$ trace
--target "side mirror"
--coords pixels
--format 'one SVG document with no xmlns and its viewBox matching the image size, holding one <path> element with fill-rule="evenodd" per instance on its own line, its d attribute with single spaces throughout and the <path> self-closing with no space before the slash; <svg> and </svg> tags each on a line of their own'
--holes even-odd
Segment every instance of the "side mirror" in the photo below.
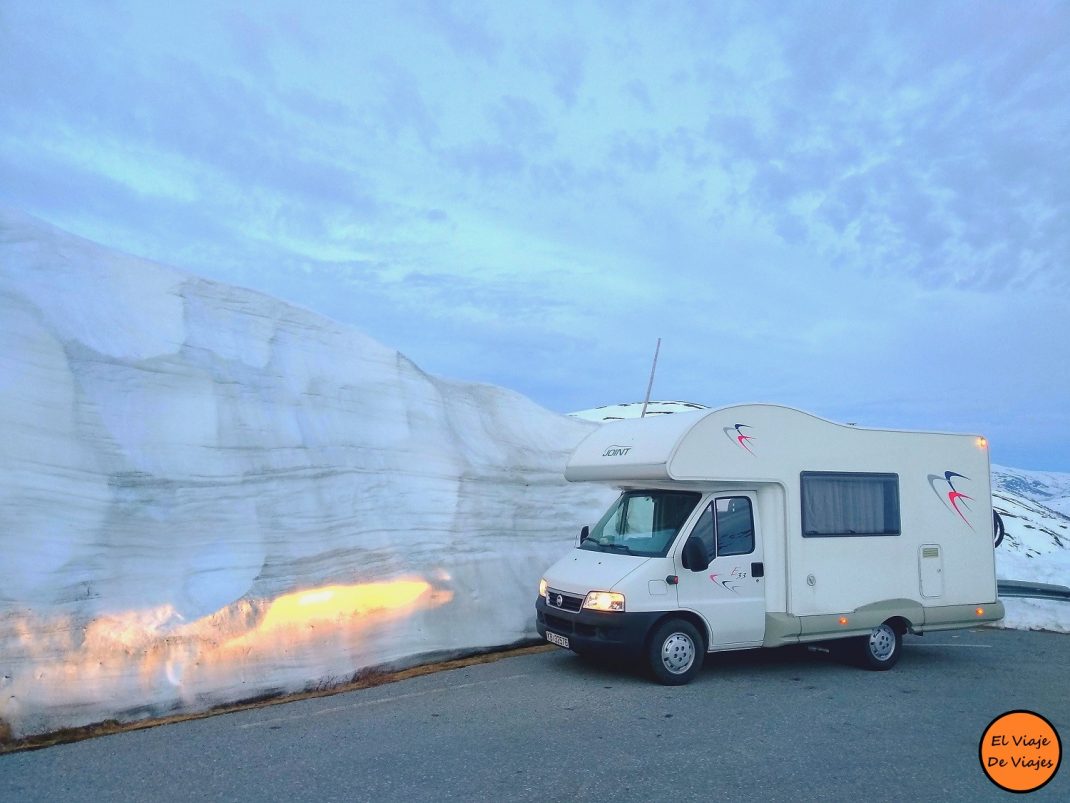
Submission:
<svg viewBox="0 0 1070 803">
<path fill-rule="evenodd" d="M 692 571 L 703 571 L 707 569 L 710 562 L 707 554 L 705 545 L 699 536 L 695 535 L 691 535 L 685 543 L 682 555 L 682 563 L 683 567 Z"/>
<path fill-rule="evenodd" d="M 586 540 L 589 536 L 589 526 L 585 525 L 581 528 L 579 539 L 580 537 L 580 543 Z"/>
</svg>

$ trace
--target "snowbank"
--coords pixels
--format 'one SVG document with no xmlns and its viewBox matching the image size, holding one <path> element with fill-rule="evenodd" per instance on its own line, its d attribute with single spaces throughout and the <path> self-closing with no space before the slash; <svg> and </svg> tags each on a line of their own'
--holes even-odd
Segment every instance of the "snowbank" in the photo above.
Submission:
<svg viewBox="0 0 1070 803">
<path fill-rule="evenodd" d="M 572 544 L 580 525 L 597 519 L 612 493 L 562 480 L 566 455 L 594 425 L 554 414 L 505 389 L 432 378 L 391 348 L 306 310 L 101 248 L 17 213 L 0 213 L 0 646 L 0 716 L 17 736 L 102 720 L 144 717 L 346 679 L 363 667 L 415 660 L 416 656 L 501 645 L 535 636 L 533 608 L 540 572 Z"/>
</svg>

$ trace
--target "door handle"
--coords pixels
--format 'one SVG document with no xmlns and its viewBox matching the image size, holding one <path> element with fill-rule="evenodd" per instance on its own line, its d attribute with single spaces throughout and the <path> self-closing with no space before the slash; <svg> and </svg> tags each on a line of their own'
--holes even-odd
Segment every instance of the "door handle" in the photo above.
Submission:
<svg viewBox="0 0 1070 803">
<path fill-rule="evenodd" d="M 751 565 L 751 573 L 752 577 L 756 578 L 760 578 L 764 577 L 764 562 L 753 562 Z"/>
</svg>

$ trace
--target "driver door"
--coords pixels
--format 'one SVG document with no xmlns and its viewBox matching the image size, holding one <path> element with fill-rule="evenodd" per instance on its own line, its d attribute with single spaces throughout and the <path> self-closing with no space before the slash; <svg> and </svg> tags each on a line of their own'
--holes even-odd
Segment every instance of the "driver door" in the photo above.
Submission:
<svg viewBox="0 0 1070 803">
<path fill-rule="evenodd" d="M 765 590 L 764 567 L 755 492 L 726 492 L 712 495 L 689 535 L 698 535 L 705 545 L 710 564 L 704 571 L 692 571 L 680 565 L 682 550 L 676 556 L 676 567 L 679 579 L 677 589 L 680 608 L 697 612 L 707 621 L 711 635 L 710 648 L 760 646 L 764 640 L 765 618 Z"/>
</svg>

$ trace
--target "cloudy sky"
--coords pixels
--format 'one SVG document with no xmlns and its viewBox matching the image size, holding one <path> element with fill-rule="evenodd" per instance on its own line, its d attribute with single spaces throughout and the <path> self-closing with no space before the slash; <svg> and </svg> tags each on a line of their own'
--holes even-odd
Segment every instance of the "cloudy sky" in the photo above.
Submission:
<svg viewBox="0 0 1070 803">
<path fill-rule="evenodd" d="M 0 4 L 0 201 L 99 242 L 301 304 L 361 329 L 437 374 L 508 386 L 559 412 L 642 398 L 657 337 L 664 339 L 653 396 L 715 404 L 767 400 L 862 424 L 986 433 L 996 463 L 1070 472 L 1070 6 L 1064 3 L 446 2 L 146 2 L 3 0 Z"/>
</svg>

